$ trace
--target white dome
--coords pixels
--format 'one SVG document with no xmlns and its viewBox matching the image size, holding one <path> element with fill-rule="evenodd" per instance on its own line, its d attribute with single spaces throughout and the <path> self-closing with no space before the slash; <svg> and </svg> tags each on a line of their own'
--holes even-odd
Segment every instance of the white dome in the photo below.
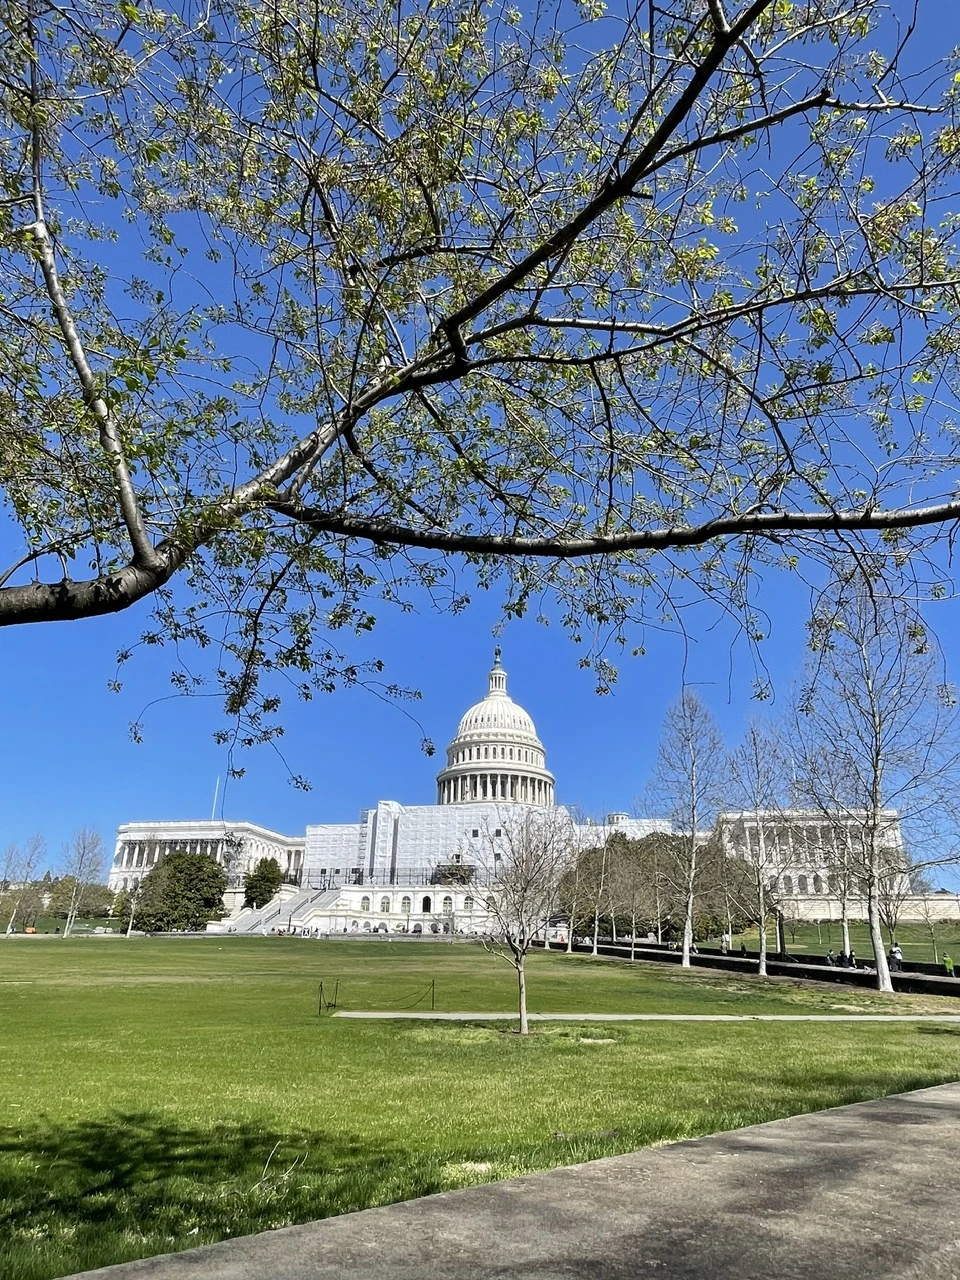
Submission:
<svg viewBox="0 0 960 1280">
<path fill-rule="evenodd" d="M 505 693 L 492 693 L 468 710 L 461 719 L 456 735 L 457 739 L 480 733 L 485 737 L 491 737 L 491 730 L 495 734 L 503 733 L 511 738 L 518 735 L 539 741 L 533 722 L 529 714 Z"/>
<path fill-rule="evenodd" d="M 495 799 L 546 805 L 553 805 L 554 779 L 546 768 L 544 748 L 529 714 L 510 698 L 506 689 L 506 673 L 500 664 L 500 651 L 497 647 L 486 698 L 471 707 L 460 720 L 456 736 L 447 748 L 447 764 L 438 776 L 438 803 L 465 803 Z"/>
</svg>

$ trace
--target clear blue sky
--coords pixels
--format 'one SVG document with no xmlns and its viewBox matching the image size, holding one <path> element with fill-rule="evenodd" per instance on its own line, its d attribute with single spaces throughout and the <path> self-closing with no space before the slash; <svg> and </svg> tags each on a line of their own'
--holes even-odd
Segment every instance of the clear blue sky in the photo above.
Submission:
<svg viewBox="0 0 960 1280">
<path fill-rule="evenodd" d="M 109 843 L 119 822 L 210 817 L 216 779 L 224 774 L 225 752 L 211 737 L 221 722 L 218 701 L 173 697 L 154 706 L 144 717 L 145 742 L 131 742 L 127 726 L 150 700 L 167 696 L 169 662 L 163 651 L 146 651 L 130 662 L 121 694 L 108 692 L 117 647 L 135 637 L 146 610 L 114 618 L 1 631 L 4 736 L 0 774 L 0 842 L 18 841 L 36 830 L 46 834 L 54 861 L 60 845 L 80 825 L 94 825 Z M 314 789 L 304 795 L 289 784 L 283 767 L 267 747 L 242 753 L 246 777 L 229 783 L 224 813 L 231 820 L 248 819 L 293 835 L 313 821 L 354 821 L 359 809 L 387 798 L 409 803 L 433 803 L 435 774 L 462 712 L 485 693 L 496 610 L 482 602 L 461 617 L 386 612 L 366 648 L 387 660 L 386 679 L 422 689 L 422 702 L 389 706 L 365 691 L 344 692 L 289 706 L 284 747 L 291 769 L 309 775 Z M 501 640 L 511 693 L 534 717 L 563 801 L 581 804 L 589 814 L 633 808 L 650 772 L 663 713 L 686 675 L 710 702 L 725 734 L 733 740 L 759 706 L 750 699 L 754 665 L 746 648 L 731 648 L 731 633 L 704 613 L 689 644 L 666 633 L 646 635 L 647 655 L 623 660 L 621 680 L 611 696 L 597 697 L 590 672 L 577 669 L 578 651 L 559 628 L 512 622 Z M 767 583 L 763 594 L 773 631 L 762 650 L 780 698 L 785 695 L 803 663 L 806 591 L 783 575 Z M 940 604 L 932 616 L 949 653 L 957 633 L 957 605 Z M 403 713 L 407 709 L 439 748 L 432 760 L 420 753 L 421 728 Z"/>
<path fill-rule="evenodd" d="M 123 693 L 108 692 L 117 649 L 134 641 L 148 616 L 144 605 L 116 618 L 0 630 L 2 745 L 0 752 L 0 846 L 38 831 L 46 836 L 54 864 L 62 843 L 81 824 L 98 828 L 110 848 L 118 822 L 209 817 L 217 775 L 224 781 L 225 753 L 211 735 L 222 723 L 218 701 L 174 698 L 158 703 L 144 717 L 145 743 L 131 742 L 127 724 L 140 718 L 144 704 L 169 695 L 169 656 L 162 651 L 140 652 L 126 669 Z M 430 610 L 406 615 L 386 609 L 374 634 L 357 651 L 386 660 L 385 679 L 422 690 L 422 702 L 393 707 L 360 690 L 288 706 L 284 748 L 291 770 L 309 776 L 314 789 L 305 795 L 289 785 L 283 765 L 264 747 L 244 754 L 245 778 L 229 783 L 223 814 L 231 820 L 248 819 L 288 833 L 300 833 L 309 822 L 355 820 L 358 810 L 387 797 L 409 803 L 433 802 L 435 774 L 464 709 L 483 695 L 492 653 L 496 603 L 482 598 L 462 617 L 444 617 Z M 595 814 L 633 808 L 649 775 L 663 713 L 685 678 L 699 687 L 731 742 L 758 707 L 749 697 L 755 671 L 747 648 L 731 648 L 733 633 L 705 610 L 688 621 L 696 640 L 686 643 L 674 634 L 647 632 L 645 657 L 623 659 L 620 683 L 609 697 L 597 697 L 590 672 L 578 669 L 578 652 L 558 626 L 545 628 L 532 621 L 512 622 L 501 639 L 511 694 L 532 713 L 558 782 L 558 797 Z M 766 581 L 760 598 L 769 615 L 771 638 L 762 646 L 767 668 L 781 701 L 803 666 L 807 592 L 799 582 L 780 575 Z M 921 52 L 936 57 L 928 33 L 939 30 L 948 48 L 960 37 L 956 0 L 921 0 L 928 23 Z M 938 604 L 929 615 L 949 658 L 960 634 L 959 606 L 952 601 Z M 434 740 L 439 752 L 430 760 L 419 751 L 422 732 Z M 10 532 L 0 520 L 0 562 L 6 563 Z"/>
</svg>

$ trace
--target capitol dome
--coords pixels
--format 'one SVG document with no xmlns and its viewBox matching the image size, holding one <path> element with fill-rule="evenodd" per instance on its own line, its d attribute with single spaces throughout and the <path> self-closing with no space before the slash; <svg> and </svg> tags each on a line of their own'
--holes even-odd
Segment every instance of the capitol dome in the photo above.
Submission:
<svg viewBox="0 0 960 1280">
<path fill-rule="evenodd" d="M 506 673 L 501 666 L 500 651 L 497 647 L 486 697 L 467 711 L 461 719 L 456 736 L 447 749 L 447 765 L 437 776 L 438 804 L 471 803 L 490 800 L 550 806 L 554 804 L 554 778 L 545 767 L 545 752 L 530 715 L 508 696 L 506 686 Z"/>
</svg>

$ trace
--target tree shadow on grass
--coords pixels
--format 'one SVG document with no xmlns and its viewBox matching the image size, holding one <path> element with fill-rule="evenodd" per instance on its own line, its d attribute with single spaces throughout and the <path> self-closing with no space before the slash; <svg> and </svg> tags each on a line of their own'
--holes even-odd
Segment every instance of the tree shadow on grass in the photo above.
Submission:
<svg viewBox="0 0 960 1280">
<path fill-rule="evenodd" d="M 280 1132 L 247 1123 L 224 1122 L 208 1127 L 186 1127 L 165 1116 L 146 1114 L 118 1114 L 65 1127 L 39 1124 L 0 1130 L 0 1237 L 11 1243 L 8 1276 L 31 1280 L 184 1248 L 441 1190 L 435 1159 L 376 1140 L 332 1131 L 294 1130 Z"/>
</svg>

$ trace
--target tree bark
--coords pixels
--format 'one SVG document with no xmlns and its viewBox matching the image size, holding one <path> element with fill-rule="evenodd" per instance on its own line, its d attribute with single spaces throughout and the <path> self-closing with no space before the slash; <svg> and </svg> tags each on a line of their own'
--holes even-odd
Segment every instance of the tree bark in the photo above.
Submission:
<svg viewBox="0 0 960 1280">
<path fill-rule="evenodd" d="M 522 1036 L 529 1034 L 525 980 L 525 958 L 521 956 L 516 965 L 518 981 L 519 1032 Z"/>
<path fill-rule="evenodd" d="M 759 939 L 758 976 L 767 976 L 767 937 L 766 933 L 767 919 L 767 906 L 762 871 L 758 870 L 757 877 L 757 894 L 759 929 Z"/>
</svg>

